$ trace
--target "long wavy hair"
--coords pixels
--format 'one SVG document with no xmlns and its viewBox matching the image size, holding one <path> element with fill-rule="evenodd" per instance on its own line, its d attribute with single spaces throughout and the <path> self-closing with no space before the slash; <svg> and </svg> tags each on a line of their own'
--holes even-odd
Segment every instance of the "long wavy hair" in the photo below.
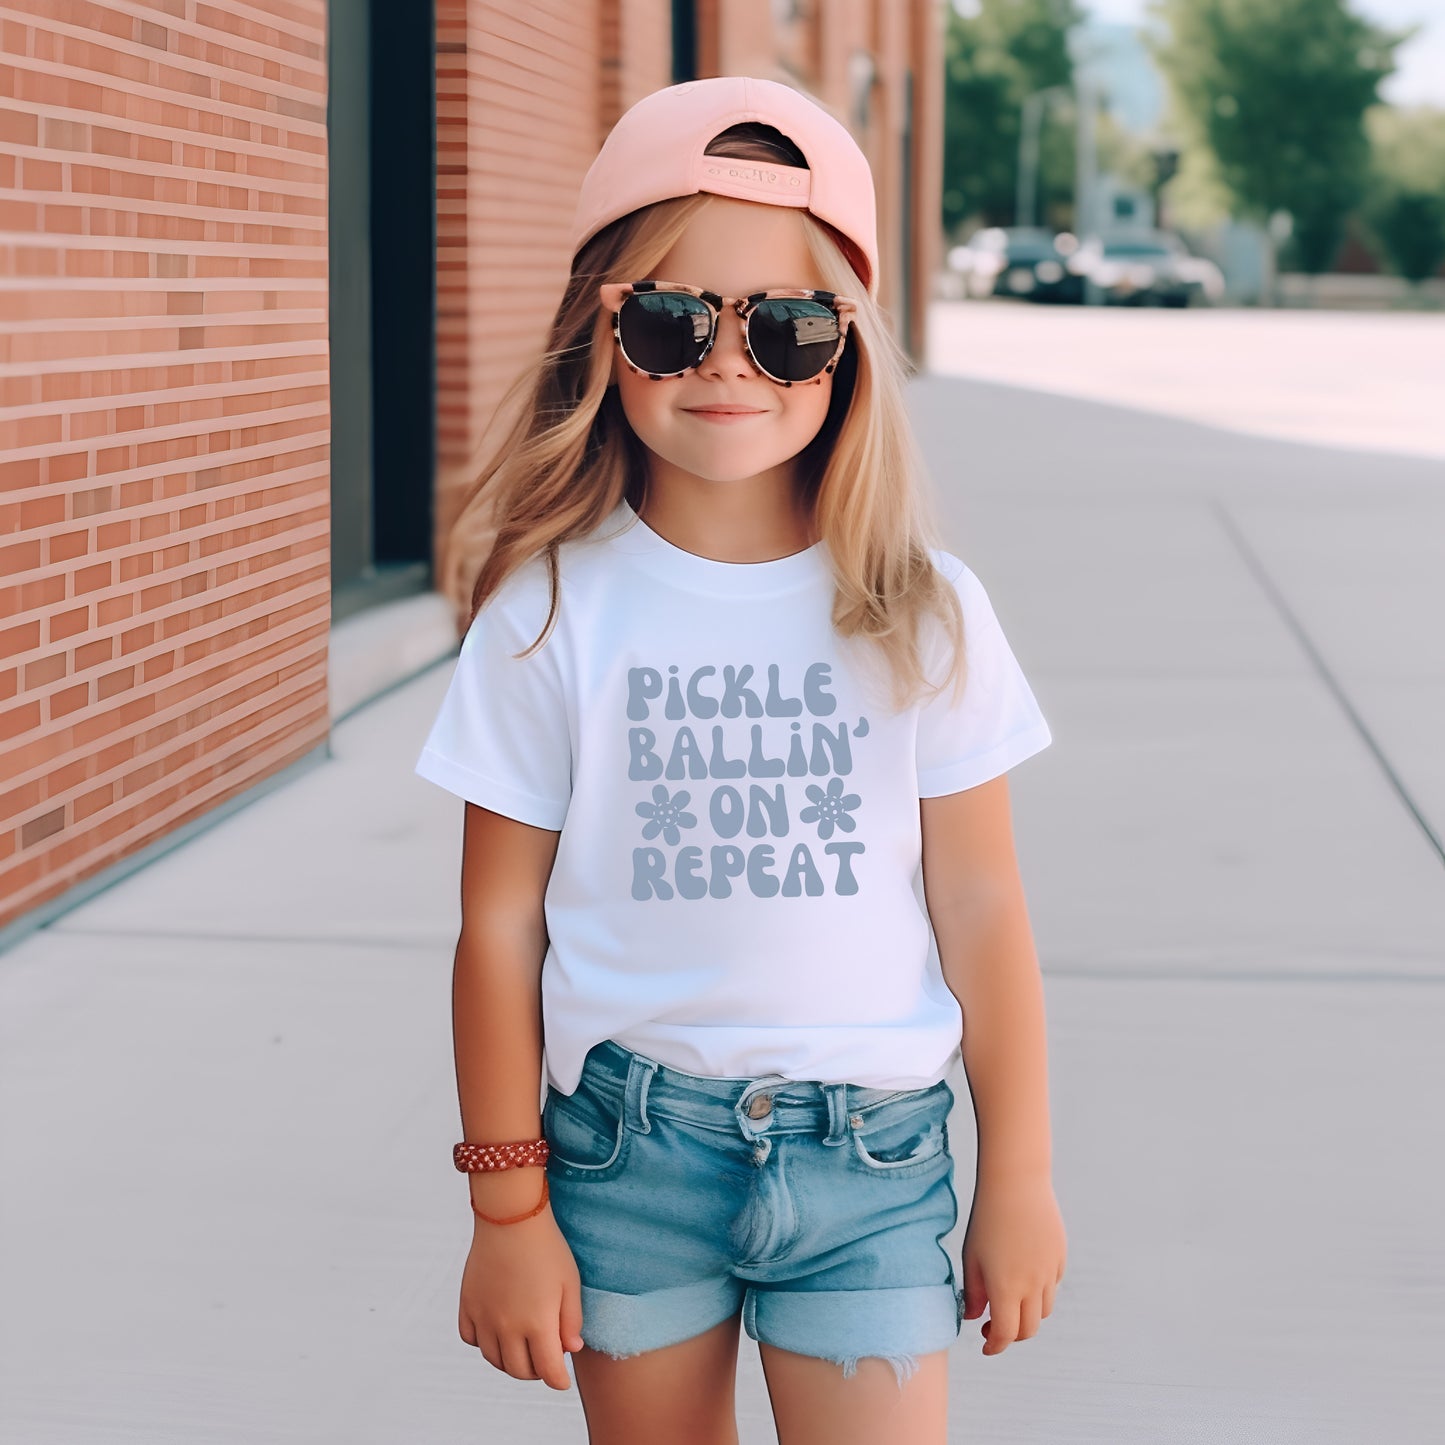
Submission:
<svg viewBox="0 0 1445 1445">
<path fill-rule="evenodd" d="M 902 383 L 916 371 L 860 277 L 861 258 L 846 237 L 800 208 L 805 237 L 826 288 L 859 301 L 844 352 L 834 373 L 831 403 L 820 431 L 794 460 L 799 499 L 831 559 L 836 587 L 831 617 L 838 636 L 872 641 L 884 661 L 894 704 L 900 709 L 921 693 L 935 694 L 953 677 L 956 697 L 962 685 L 963 619 L 955 588 L 933 565 L 927 549 L 942 545 L 924 463 L 906 414 Z M 609 224 L 577 253 L 545 349 L 508 389 L 496 415 L 523 404 L 468 495 L 449 538 L 444 570 L 457 596 L 487 533 L 491 544 L 471 589 L 469 621 L 511 574 L 537 555 L 545 558 L 550 580 L 550 609 L 541 633 L 519 658 L 544 645 L 559 612 L 559 545 L 599 528 L 624 498 L 640 512 L 648 473 L 646 449 L 627 422 L 616 388 L 608 385 L 613 341 L 609 316 L 599 303 L 598 285 L 650 276 L 708 197 L 701 194 L 654 203 Z M 707 146 L 708 155 L 805 166 L 797 147 L 773 127 L 751 121 L 725 130 Z M 924 618 L 937 617 L 952 645 L 948 672 L 934 680 L 922 642 Z"/>
</svg>

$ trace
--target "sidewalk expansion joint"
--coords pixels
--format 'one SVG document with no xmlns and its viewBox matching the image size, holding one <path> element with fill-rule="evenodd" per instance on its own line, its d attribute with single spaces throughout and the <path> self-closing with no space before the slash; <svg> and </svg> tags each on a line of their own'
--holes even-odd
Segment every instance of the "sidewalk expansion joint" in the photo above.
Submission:
<svg viewBox="0 0 1445 1445">
<path fill-rule="evenodd" d="M 1374 757 L 1383 774 L 1422 832 L 1441 863 L 1445 865 L 1445 844 L 1431 826 L 1367 725 L 1291 608 L 1224 503 L 1217 498 L 1209 499 L 1222 525 L 1249 569 L 1267 595 L 1354 729 Z"/>
</svg>

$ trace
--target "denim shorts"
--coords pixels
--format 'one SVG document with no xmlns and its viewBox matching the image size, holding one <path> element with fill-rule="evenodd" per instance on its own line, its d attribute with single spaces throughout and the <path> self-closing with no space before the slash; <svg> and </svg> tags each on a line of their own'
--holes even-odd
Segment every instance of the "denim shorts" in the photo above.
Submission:
<svg viewBox="0 0 1445 1445">
<path fill-rule="evenodd" d="M 918 1091 L 787 1080 L 775 1074 L 749 1078 L 706 1077 L 675 1070 L 608 1039 L 589 1050 L 577 1090 L 568 1096 L 548 1085 L 542 1116 L 552 1213 L 576 1260 L 581 1280 L 582 1338 L 587 1346 L 619 1359 L 692 1338 L 742 1310 L 743 1325 L 752 1340 L 839 1363 L 850 1376 L 863 1356 L 887 1358 L 900 1384 L 916 1370 L 918 1355 L 946 1348 L 959 1335 L 964 1301 L 944 1239 L 959 1217 L 946 1122 L 955 1096 L 945 1080 Z"/>
</svg>

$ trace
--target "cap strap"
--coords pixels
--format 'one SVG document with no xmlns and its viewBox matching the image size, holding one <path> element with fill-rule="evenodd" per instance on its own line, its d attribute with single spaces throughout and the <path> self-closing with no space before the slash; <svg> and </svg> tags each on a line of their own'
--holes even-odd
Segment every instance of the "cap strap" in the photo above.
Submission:
<svg viewBox="0 0 1445 1445">
<path fill-rule="evenodd" d="M 705 157 L 701 161 L 700 184 L 704 190 L 743 199 L 756 199 L 769 204 L 806 206 L 810 197 L 811 171 L 805 168 L 720 157 Z"/>
</svg>

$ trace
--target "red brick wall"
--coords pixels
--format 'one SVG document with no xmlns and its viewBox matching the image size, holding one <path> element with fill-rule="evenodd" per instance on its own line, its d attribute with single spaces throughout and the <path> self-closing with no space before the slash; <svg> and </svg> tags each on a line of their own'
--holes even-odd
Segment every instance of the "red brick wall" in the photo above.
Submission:
<svg viewBox="0 0 1445 1445">
<path fill-rule="evenodd" d="M 671 82 L 670 8 L 666 0 L 538 0 L 524 7 L 502 0 L 438 0 L 438 457 L 437 536 L 439 549 L 498 434 L 482 435 L 508 385 L 543 343 L 570 264 L 568 236 L 580 181 L 617 114 L 644 94 Z"/>
<path fill-rule="evenodd" d="M 444 534 L 455 515 L 458 489 L 468 482 L 483 426 L 525 359 L 540 347 L 567 270 L 565 236 L 580 179 L 597 147 L 599 1 L 540 0 L 525 7 L 486 0 L 438 0 L 438 377 L 439 532 Z"/>
<path fill-rule="evenodd" d="M 0 0 L 0 924 L 275 772 L 327 736 L 326 650 L 329 621 L 329 441 L 324 0 L 250 0 L 241 8 L 184 0 L 112 4 L 72 0 Z"/>
</svg>

